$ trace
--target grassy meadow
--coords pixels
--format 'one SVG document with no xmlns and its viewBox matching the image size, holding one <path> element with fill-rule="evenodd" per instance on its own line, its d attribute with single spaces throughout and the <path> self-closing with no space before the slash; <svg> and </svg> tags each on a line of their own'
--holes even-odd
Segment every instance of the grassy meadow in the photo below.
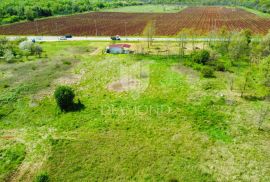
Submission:
<svg viewBox="0 0 270 182">
<path fill-rule="evenodd" d="M 245 10 L 249 12 L 257 15 L 264 18 L 270 18 L 270 14 L 268 13 L 264 13 L 264 12 L 249 8 L 245 7 L 238 6 L 238 8 L 244 9 Z"/>
<path fill-rule="evenodd" d="M 269 133 L 270 125 L 269 119 L 263 123 L 264 130 L 258 130 L 258 124 L 261 108 L 268 107 L 269 101 L 257 99 L 251 100 L 240 97 L 240 89 L 237 83 L 243 79 L 244 71 L 248 63 L 242 63 L 236 66 L 231 66 L 229 71 L 225 72 L 215 71 L 215 78 L 203 78 L 199 72 L 185 65 L 190 58 L 188 55 L 182 58 L 176 55 L 110 55 L 101 53 L 109 42 L 53 42 L 40 44 L 44 50 L 41 58 L 31 57 L 26 61 L 15 63 L 0 63 L 0 181 L 33 181 L 38 174 L 46 173 L 51 181 L 199 181 L 270 181 L 270 137 Z M 54 89 L 59 85 L 69 85 L 74 89 L 76 96 L 75 100 L 80 100 L 86 108 L 76 112 L 61 113 L 57 107 L 53 95 Z M 137 88 L 123 92 L 109 89 L 109 85 L 130 76 L 142 82 Z M 230 77 L 235 77 L 235 82 L 230 86 Z"/>
</svg>

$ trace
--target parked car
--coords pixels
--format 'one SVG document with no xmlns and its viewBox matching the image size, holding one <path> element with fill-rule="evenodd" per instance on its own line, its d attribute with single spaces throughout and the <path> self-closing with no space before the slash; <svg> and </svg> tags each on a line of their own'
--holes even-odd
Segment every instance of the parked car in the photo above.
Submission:
<svg viewBox="0 0 270 182">
<path fill-rule="evenodd" d="M 66 37 L 64 38 L 72 38 L 72 35 L 68 34 L 64 36 Z"/>
<path fill-rule="evenodd" d="M 66 40 L 68 39 L 64 36 L 63 36 L 58 39 L 60 40 Z"/>
<path fill-rule="evenodd" d="M 117 35 L 110 38 L 113 40 L 119 40 L 120 42 L 121 39 L 119 35 Z"/>
</svg>

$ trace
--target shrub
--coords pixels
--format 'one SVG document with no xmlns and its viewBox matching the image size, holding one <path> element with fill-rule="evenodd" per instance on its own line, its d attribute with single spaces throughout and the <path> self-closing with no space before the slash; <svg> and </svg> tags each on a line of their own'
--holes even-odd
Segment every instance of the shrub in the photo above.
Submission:
<svg viewBox="0 0 270 182">
<path fill-rule="evenodd" d="M 43 51 L 42 47 L 38 44 L 36 44 L 31 41 L 23 41 L 19 43 L 19 48 L 22 52 L 23 51 L 28 54 L 34 55 L 38 55 L 40 57 Z"/>
<path fill-rule="evenodd" d="M 40 58 L 43 51 L 42 47 L 41 46 L 37 44 L 33 44 L 33 46 L 31 48 L 31 53 L 39 56 Z"/>
<path fill-rule="evenodd" d="M 73 109 L 74 105 L 74 99 L 75 95 L 73 89 L 67 86 L 61 86 L 57 88 L 54 93 L 54 96 L 56 100 L 57 104 L 61 110 L 62 111 L 69 111 Z"/>
<path fill-rule="evenodd" d="M 37 176 L 35 181 L 38 182 L 49 182 L 49 177 L 47 173 L 42 173 Z"/>
<path fill-rule="evenodd" d="M 29 41 L 26 40 L 26 41 L 21 42 L 19 45 L 19 49 L 23 51 L 31 52 L 32 48 L 34 44 L 33 42 Z"/>
<path fill-rule="evenodd" d="M 4 54 L 4 58 L 6 62 L 11 63 L 13 61 L 14 57 L 14 55 L 12 51 L 8 49 L 6 50 L 5 50 Z"/>
<path fill-rule="evenodd" d="M 207 78 L 211 78 L 214 77 L 214 72 L 213 68 L 209 67 L 204 67 L 201 71 L 203 77 Z"/>
<path fill-rule="evenodd" d="M 226 68 L 224 63 L 222 62 L 217 62 L 215 66 L 216 70 L 218 71 L 222 71 L 222 72 L 226 71 Z"/>
<path fill-rule="evenodd" d="M 63 63 L 63 64 L 67 65 L 71 65 L 71 62 L 69 61 L 64 60 Z"/>
<path fill-rule="evenodd" d="M 189 60 L 185 60 L 187 61 L 183 61 L 185 62 L 183 63 L 185 67 L 186 66 L 193 68 L 195 70 L 200 71 L 202 69 L 203 65 L 193 62 Z"/>
<path fill-rule="evenodd" d="M 192 53 L 191 57 L 192 61 L 200 64 L 206 64 L 210 59 L 210 54 L 209 52 L 205 50 L 200 50 L 202 51 L 196 51 Z"/>
</svg>

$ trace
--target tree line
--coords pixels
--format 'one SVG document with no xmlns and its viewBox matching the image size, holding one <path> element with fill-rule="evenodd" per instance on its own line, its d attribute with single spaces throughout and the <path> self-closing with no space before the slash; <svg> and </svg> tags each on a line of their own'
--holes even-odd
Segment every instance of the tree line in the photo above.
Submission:
<svg viewBox="0 0 270 182">
<path fill-rule="evenodd" d="M 12 1 L 10 0 L 2 0 L 0 6 L 0 25 L 5 24 L 12 23 L 24 20 L 32 21 L 38 18 L 47 17 L 57 15 L 65 15 L 69 14 L 85 12 L 90 11 L 98 11 L 105 8 L 114 8 L 128 6 L 138 5 L 142 5 L 142 2 L 134 1 L 119 1 L 113 0 L 109 1 L 101 0 L 97 1 L 87 0 L 75 0 L 77 1 L 69 0 L 60 0 L 56 1 L 52 0 L 38 0 L 40 1 L 28 0 Z"/>
</svg>

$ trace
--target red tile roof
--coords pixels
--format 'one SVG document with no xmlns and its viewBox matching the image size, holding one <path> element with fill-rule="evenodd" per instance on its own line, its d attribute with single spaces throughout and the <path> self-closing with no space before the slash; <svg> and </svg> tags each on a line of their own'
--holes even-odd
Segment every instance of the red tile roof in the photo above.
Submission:
<svg viewBox="0 0 270 182">
<path fill-rule="evenodd" d="M 116 48 L 114 47 L 123 48 L 129 48 L 132 46 L 128 44 L 113 44 L 115 45 L 110 45 L 109 48 Z"/>
</svg>

